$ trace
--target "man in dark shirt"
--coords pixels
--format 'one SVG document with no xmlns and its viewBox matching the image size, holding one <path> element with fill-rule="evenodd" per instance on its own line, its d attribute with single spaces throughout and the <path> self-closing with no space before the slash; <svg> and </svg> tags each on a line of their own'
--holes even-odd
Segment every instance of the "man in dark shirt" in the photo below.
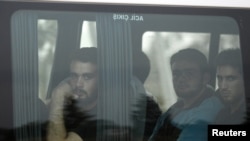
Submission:
<svg viewBox="0 0 250 141">
<path fill-rule="evenodd" d="M 95 129 L 96 112 L 97 98 L 98 94 L 97 89 L 98 72 L 97 71 L 97 48 L 83 48 L 76 51 L 72 56 L 70 64 L 70 76 L 61 82 L 54 90 L 52 94 L 51 107 L 49 119 L 50 121 L 48 127 L 48 133 L 47 137 L 48 141 L 83 141 L 82 134 L 86 134 L 88 130 L 93 127 Z M 78 128 L 80 124 L 88 124 L 88 129 L 82 130 L 81 128 L 81 132 L 78 132 Z M 88 135 L 83 138 L 90 138 L 95 136 L 95 131 L 91 130 L 91 133 L 94 133 L 94 135 Z"/>
<path fill-rule="evenodd" d="M 229 50 L 225 50 L 221 52 L 218 56 L 217 61 L 217 68 L 216 72 L 218 84 L 218 90 L 217 92 L 220 98 L 226 106 L 221 111 L 217 117 L 216 124 L 240 124 L 244 122 L 246 117 L 246 106 L 245 97 L 244 84 L 242 68 L 241 52 L 240 49 L 231 49 Z"/>
<path fill-rule="evenodd" d="M 70 76 L 60 83 L 53 91 L 52 96 L 50 116 L 50 120 L 48 128 L 48 133 L 47 137 L 48 141 L 89 141 L 96 140 L 98 135 L 104 135 L 104 137 L 110 139 L 118 137 L 126 141 L 132 139 L 126 139 L 131 133 L 131 129 L 126 130 L 125 127 L 119 127 L 110 122 L 113 121 L 103 121 L 97 118 L 98 92 L 98 78 L 97 55 L 97 48 L 83 48 L 76 51 L 72 56 L 70 64 Z M 143 94 L 142 103 L 138 101 L 136 106 L 140 106 L 138 111 L 134 112 L 132 117 L 134 121 L 134 129 L 132 129 L 134 136 L 132 140 L 141 139 L 141 133 L 144 129 L 140 125 L 145 124 L 145 135 L 147 139 L 148 134 L 152 129 L 152 125 L 156 122 L 155 118 L 160 112 L 158 105 L 144 93 L 145 91 L 142 83 L 146 80 L 149 72 L 149 62 L 145 54 L 136 52 L 133 61 L 133 80 L 134 87 L 139 88 Z M 98 129 L 99 124 L 105 124 L 105 130 Z M 146 99 L 146 110 L 144 105 Z M 146 121 L 141 122 L 142 118 Z"/>
</svg>

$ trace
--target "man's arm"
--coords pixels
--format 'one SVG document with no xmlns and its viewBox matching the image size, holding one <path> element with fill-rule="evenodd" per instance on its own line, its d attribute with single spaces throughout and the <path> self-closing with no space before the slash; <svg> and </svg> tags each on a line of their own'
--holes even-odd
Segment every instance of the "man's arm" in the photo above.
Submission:
<svg viewBox="0 0 250 141">
<path fill-rule="evenodd" d="M 47 141 L 83 141 L 83 139 L 77 134 L 73 132 L 71 132 L 67 133 L 63 117 L 64 101 L 69 97 L 70 97 L 71 88 L 69 84 L 65 81 L 64 81 L 53 91 L 50 106 L 49 124 L 48 127 Z"/>
</svg>

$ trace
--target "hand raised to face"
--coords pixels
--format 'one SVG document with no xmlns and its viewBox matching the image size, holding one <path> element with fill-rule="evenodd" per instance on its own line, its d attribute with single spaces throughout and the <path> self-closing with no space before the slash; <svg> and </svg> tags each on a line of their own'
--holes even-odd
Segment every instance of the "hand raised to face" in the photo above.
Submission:
<svg viewBox="0 0 250 141">
<path fill-rule="evenodd" d="M 60 97 L 63 98 L 68 98 L 66 99 L 71 98 L 73 98 L 73 89 L 71 85 L 70 84 L 70 78 L 67 78 L 65 79 L 57 85 L 57 86 L 54 90 L 52 96 L 52 97 L 55 96 L 58 98 Z"/>
</svg>

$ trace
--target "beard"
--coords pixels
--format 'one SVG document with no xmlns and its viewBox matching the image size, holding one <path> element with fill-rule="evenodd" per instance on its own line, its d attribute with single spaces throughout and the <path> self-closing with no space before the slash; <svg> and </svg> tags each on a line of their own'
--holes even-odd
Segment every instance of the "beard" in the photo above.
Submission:
<svg viewBox="0 0 250 141">
<path fill-rule="evenodd" d="M 87 97 L 82 98 L 78 98 L 76 99 L 72 97 L 69 97 L 66 102 L 64 108 L 64 112 L 63 110 L 65 125 L 67 130 L 74 130 L 75 128 L 75 127 L 79 126 L 79 122 L 80 123 L 93 120 L 92 118 L 94 117 L 96 113 L 95 109 L 96 105 L 92 104 L 96 102 L 97 98 L 97 92 L 96 92 Z M 95 105 L 90 108 L 89 109 L 90 105 Z"/>
<path fill-rule="evenodd" d="M 78 97 L 79 98 L 75 98 L 73 95 L 70 100 L 72 101 L 70 102 L 76 106 L 76 108 L 77 108 L 81 110 L 82 111 L 87 111 L 92 109 L 88 109 L 88 107 L 97 101 L 97 97 L 98 95 L 97 91 L 93 92 L 92 94 L 88 94 L 85 90 L 81 89 L 76 89 L 74 90 L 73 91 L 74 95 L 77 95 Z"/>
<path fill-rule="evenodd" d="M 85 108 L 97 101 L 97 93 L 94 93 L 92 94 L 86 98 L 81 98 L 76 101 L 76 105 L 80 108 L 83 109 L 87 109 Z"/>
</svg>

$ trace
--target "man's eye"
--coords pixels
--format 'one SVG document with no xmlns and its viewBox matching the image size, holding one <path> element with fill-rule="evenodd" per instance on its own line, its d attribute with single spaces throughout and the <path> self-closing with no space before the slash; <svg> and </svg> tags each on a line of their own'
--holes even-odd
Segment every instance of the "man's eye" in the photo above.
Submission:
<svg viewBox="0 0 250 141">
<path fill-rule="evenodd" d="M 83 76 L 84 81 L 85 80 L 89 80 L 91 78 L 88 76 Z"/>
<path fill-rule="evenodd" d="M 83 75 L 83 79 L 85 80 L 89 80 L 93 78 L 95 76 L 91 74 L 85 74 L 87 75 Z"/>
</svg>

